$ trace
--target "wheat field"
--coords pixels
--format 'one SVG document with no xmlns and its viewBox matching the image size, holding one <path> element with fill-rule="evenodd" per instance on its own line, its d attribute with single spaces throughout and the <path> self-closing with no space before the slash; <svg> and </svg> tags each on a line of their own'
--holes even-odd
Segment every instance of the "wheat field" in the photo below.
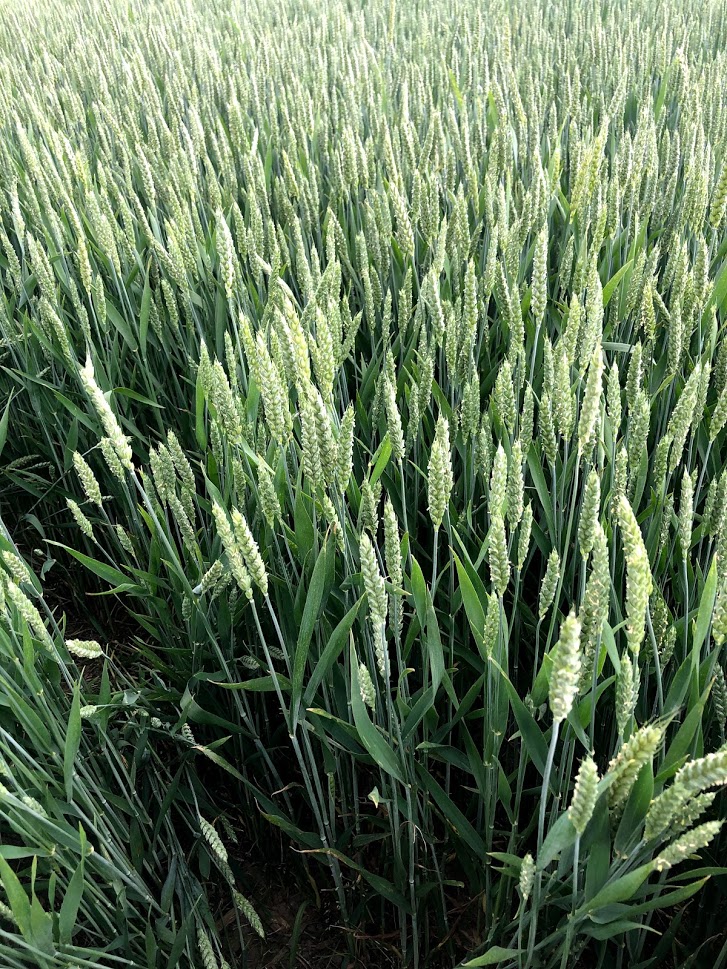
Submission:
<svg viewBox="0 0 727 969">
<path fill-rule="evenodd" d="M 727 743 L 727 3 L 723 0 L 531 0 L 280 0 L 53 0 L 41 5 L 6 0 L 0 15 L 0 963 L 8 969 L 226 969 L 251 966 L 586 968 L 727 967 Z M 300 905 L 281 940 L 262 881 L 282 870 Z"/>
</svg>

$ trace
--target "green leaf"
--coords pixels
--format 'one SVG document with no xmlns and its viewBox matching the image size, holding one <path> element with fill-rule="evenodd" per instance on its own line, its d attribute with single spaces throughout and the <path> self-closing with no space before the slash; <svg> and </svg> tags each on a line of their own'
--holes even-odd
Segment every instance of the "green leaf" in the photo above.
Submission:
<svg viewBox="0 0 727 969">
<path fill-rule="evenodd" d="M 219 726 L 232 733 L 242 733 L 243 730 L 241 726 L 205 710 L 197 703 L 190 691 L 189 687 L 187 687 L 182 697 L 180 704 L 181 709 L 188 719 L 200 723 Z"/>
<path fill-rule="evenodd" d="M 138 344 L 129 324 L 125 318 L 121 315 L 110 299 L 106 299 L 106 307 L 107 317 L 118 331 L 124 338 L 130 349 L 135 353 L 138 349 Z"/>
<path fill-rule="evenodd" d="M 707 320 L 709 311 L 712 306 L 720 307 L 727 297 L 727 260 L 722 266 L 709 299 L 705 308 L 702 318 L 705 322 Z"/>
<path fill-rule="evenodd" d="M 427 592 L 427 615 L 425 644 L 429 661 L 433 688 L 436 693 L 444 675 L 445 669 L 444 655 L 436 615 L 428 589 Z"/>
<path fill-rule="evenodd" d="M 630 899 L 636 893 L 653 869 L 653 863 L 649 862 L 618 878 L 600 890 L 597 894 L 578 910 L 577 915 L 583 915 L 592 913 L 605 906 Z"/>
<path fill-rule="evenodd" d="M 240 781 L 244 781 L 243 775 L 235 768 L 222 756 L 208 746 L 197 745 L 195 749 Z"/>
<path fill-rule="evenodd" d="M 306 502 L 306 496 L 302 486 L 298 485 L 294 510 L 294 522 L 295 536 L 299 561 L 303 564 L 309 551 L 313 548 L 313 526 L 312 521 L 305 506 Z"/>
<path fill-rule="evenodd" d="M 692 671 L 689 658 L 687 658 L 679 668 L 672 681 L 664 705 L 664 715 L 675 714 L 680 708 L 686 695 L 692 675 Z"/>
<path fill-rule="evenodd" d="M 288 965 L 289 969 L 295 969 L 295 965 L 299 965 L 298 954 L 298 950 L 302 933 L 304 926 L 304 916 L 309 904 L 308 900 L 304 900 L 299 907 L 292 928 L 289 949 L 289 960 Z"/>
<path fill-rule="evenodd" d="M 429 591 L 421 569 L 416 559 L 412 557 L 411 577 L 412 591 L 417 616 L 422 632 L 426 631 L 424 642 L 427 653 L 434 691 L 435 695 L 443 678 L 445 669 L 444 656 L 438 624 Z"/>
<path fill-rule="evenodd" d="M 215 684 L 224 689 L 236 691 L 240 690 L 252 692 L 275 692 L 278 688 L 283 692 L 290 692 L 292 688 L 292 684 L 290 680 L 282 674 L 276 673 L 273 675 L 267 675 L 236 682 L 220 682 Z"/>
<path fill-rule="evenodd" d="M 664 71 L 654 106 L 654 116 L 655 120 L 658 120 L 665 101 L 666 95 L 669 85 L 670 75 L 668 71 Z"/>
<path fill-rule="evenodd" d="M 704 866 L 697 868 L 682 872 L 670 872 L 670 882 L 672 883 L 687 880 L 694 877 L 713 876 L 723 876 L 727 875 L 727 867 L 721 866 Z"/>
<path fill-rule="evenodd" d="M 586 924 L 583 928 L 584 933 L 600 941 L 609 941 L 621 934 L 631 931 L 642 931 L 646 930 L 658 934 L 657 930 L 643 922 L 639 922 L 627 920 L 620 920 L 615 922 L 610 922 L 605 925 L 601 925 L 596 923 Z"/>
<path fill-rule="evenodd" d="M 378 453 L 377 459 L 370 477 L 370 486 L 374 486 L 383 473 L 390 459 L 392 451 L 391 443 L 387 434 L 381 444 Z"/>
<path fill-rule="evenodd" d="M 518 855 L 506 852 L 494 851 L 488 852 L 488 856 L 494 858 L 499 861 L 512 867 L 514 871 L 519 872 L 522 866 L 523 859 Z"/>
<path fill-rule="evenodd" d="M 23 846 L 0 844 L 0 857 L 10 860 L 19 860 L 28 858 L 39 857 L 43 858 L 51 856 L 51 851 L 47 851 Z"/>
<path fill-rule="evenodd" d="M 177 932 L 172 946 L 167 964 L 166 969 L 176 969 L 178 966 L 187 941 L 188 936 L 195 917 L 196 912 L 192 911 L 187 916 Z"/>
<path fill-rule="evenodd" d="M 60 942 L 65 944 L 71 942 L 74 928 L 84 889 L 84 854 L 82 853 L 80 862 L 69 882 L 67 890 L 62 903 L 59 915 L 59 934 Z"/>
<path fill-rule="evenodd" d="M 487 856 L 487 850 L 484 842 L 460 810 L 447 795 L 427 769 L 421 764 L 417 764 L 416 769 L 421 782 L 429 792 L 445 818 L 459 838 L 484 862 Z"/>
<path fill-rule="evenodd" d="M 178 859 L 173 856 L 170 863 L 169 869 L 162 888 L 160 899 L 160 903 L 161 911 L 165 914 L 169 914 L 176 886 Z"/>
<path fill-rule="evenodd" d="M 616 287 L 622 278 L 629 270 L 633 264 L 633 259 L 629 259 L 611 278 L 603 288 L 603 303 L 604 309 L 607 307 L 614 292 Z"/>
<path fill-rule="evenodd" d="M 537 859 L 537 869 L 542 871 L 563 851 L 575 843 L 577 833 L 569 818 L 567 813 L 563 813 L 556 821 L 544 841 Z"/>
<path fill-rule="evenodd" d="M 472 583 L 458 555 L 453 552 L 458 574 L 459 583 L 466 614 L 478 648 L 483 658 L 486 659 L 484 645 L 485 613 Z"/>
<path fill-rule="evenodd" d="M 73 800 L 73 777 L 76 759 L 80 745 L 81 733 L 80 694 L 79 685 L 75 685 L 74 692 L 66 734 L 64 752 L 64 777 L 66 797 L 69 802 Z"/>
<path fill-rule="evenodd" d="M 147 922 L 145 933 L 145 948 L 147 964 L 150 967 L 155 967 L 157 963 L 157 943 L 155 937 L 154 931 L 150 922 Z"/>
<path fill-rule="evenodd" d="M 621 665 L 620 658 L 616 644 L 613 628 L 605 621 L 602 628 L 602 638 L 606 648 L 607 653 L 617 674 L 620 672 Z"/>
<path fill-rule="evenodd" d="M 362 744 L 379 767 L 403 784 L 404 780 L 398 760 L 394 751 L 371 721 L 362 698 L 358 674 L 358 661 L 352 641 L 350 647 L 351 686 L 351 706 L 355 725 Z"/>
<path fill-rule="evenodd" d="M 114 586 L 128 586 L 129 582 L 128 577 L 118 570 L 104 563 L 90 557 L 69 546 L 64 545 L 59 542 L 49 540 L 48 544 L 55 545 L 65 550 L 75 559 L 95 574 L 109 583 Z M 132 586 L 137 592 L 143 592 L 140 586 Z"/>
<path fill-rule="evenodd" d="M 29 898 L 25 893 L 19 880 L 4 858 L 0 855 L 0 874 L 10 908 L 21 932 L 27 939 L 31 932 L 31 907 Z"/>
<path fill-rule="evenodd" d="M 540 459 L 533 446 L 528 450 L 527 461 L 529 472 L 536 489 L 543 511 L 545 515 L 549 534 L 554 536 L 556 532 L 553 510 L 553 500 L 551 496 L 551 489 L 546 483 Z"/>
<path fill-rule="evenodd" d="M 585 888 L 585 900 L 594 897 L 607 882 L 610 870 L 611 854 L 611 834 L 609 814 L 606 798 L 600 798 L 596 804 L 595 809 L 584 838 L 588 853 L 588 863 L 586 867 Z"/>
<path fill-rule="evenodd" d="M 658 780 L 662 780 L 669 776 L 671 768 L 689 753 L 693 739 L 702 722 L 702 716 L 711 688 L 710 682 L 681 724 L 668 749 L 663 762 L 660 767 Z"/>
<path fill-rule="evenodd" d="M 717 582 L 716 557 L 714 555 L 703 589 L 693 633 L 693 663 L 698 664 L 701 648 L 706 639 L 711 621 L 716 596 Z"/>
<path fill-rule="evenodd" d="M 544 775 L 547 756 L 547 744 L 541 730 L 520 697 L 517 691 L 503 670 L 500 670 L 510 702 L 522 739 L 525 750 L 542 777 Z"/>
<path fill-rule="evenodd" d="M 149 275 L 149 270 L 147 267 L 141 305 L 139 325 L 139 340 L 142 356 L 146 357 L 147 341 L 151 304 L 151 291 Z"/>
<path fill-rule="evenodd" d="M 431 686 L 421 694 L 412 707 L 407 716 L 402 729 L 402 739 L 405 744 L 411 738 L 419 724 L 432 708 L 436 692 L 434 688 Z"/>
<path fill-rule="evenodd" d="M 687 900 L 695 894 L 706 884 L 710 876 L 706 876 L 673 891 L 659 894 L 647 901 L 631 905 L 620 903 L 615 903 L 600 910 L 597 917 L 594 913 L 591 917 L 599 923 L 606 923 L 615 919 L 638 915 L 680 904 Z"/>
<path fill-rule="evenodd" d="M 453 71 L 449 68 L 448 74 L 451 88 L 456 100 L 459 109 L 461 110 L 463 103 L 463 98 L 460 89 Z"/>
<path fill-rule="evenodd" d="M 31 904 L 30 935 L 29 940 L 35 948 L 50 956 L 54 955 L 55 951 L 53 940 L 53 920 L 52 915 L 44 910 L 37 896 L 33 893 Z"/>
<path fill-rule="evenodd" d="M 309 832 L 306 832 L 296 826 L 285 816 L 278 811 L 268 809 L 260 814 L 263 818 L 286 833 L 295 842 L 306 845 L 311 848 L 317 848 L 320 844 L 320 836 Z M 263 798 L 258 798 L 264 805 L 266 800 Z"/>
<path fill-rule="evenodd" d="M 313 571 L 310 584 L 308 588 L 293 661 L 291 706 L 292 718 L 291 730 L 295 731 L 297 724 L 305 672 L 310 645 L 314 629 L 317 623 L 324 592 L 327 566 L 328 544 L 326 539 L 320 550 Z"/>
<path fill-rule="evenodd" d="M 492 966 L 497 965 L 502 962 L 510 962 L 515 960 L 523 950 L 519 949 L 506 948 L 499 946 L 493 946 L 486 953 L 462 964 L 462 969 L 477 969 L 477 967 Z"/>
<path fill-rule="evenodd" d="M 306 687 L 304 698 L 305 705 L 309 707 L 320 684 L 338 658 L 344 647 L 348 636 L 361 604 L 363 597 L 360 597 L 332 632 L 328 642 L 320 656 Z"/>
<path fill-rule="evenodd" d="M 317 848 L 301 851 L 302 854 L 322 855 L 335 858 L 358 873 L 373 887 L 377 894 L 391 902 L 398 908 L 407 914 L 411 913 L 411 907 L 402 894 L 396 890 L 393 884 L 382 877 L 371 872 L 348 857 L 338 850 L 330 848 Z"/>
<path fill-rule="evenodd" d="M 201 378 L 202 370 L 198 367 L 197 377 L 195 385 L 195 437 L 200 450 L 204 453 L 207 448 L 207 435 L 205 421 L 205 390 L 203 382 Z"/>
<path fill-rule="evenodd" d="M 638 828 L 644 819 L 649 808 L 654 792 L 654 784 L 653 765 L 649 761 L 641 770 L 629 796 L 614 843 L 617 855 L 624 855 Z"/>
<path fill-rule="evenodd" d="M 1 455 L 7 439 L 8 425 L 9 421 L 10 407 L 13 398 L 11 393 L 9 396 L 3 412 L 2 418 L 0 420 L 0 455 Z"/>
<path fill-rule="evenodd" d="M 426 622 L 427 604 L 426 591 L 426 583 L 421 568 L 416 560 L 412 555 L 411 574 L 412 593 L 418 619 L 422 630 L 425 628 Z"/>
<path fill-rule="evenodd" d="M 139 392 L 123 386 L 116 386 L 113 391 L 115 395 L 120 395 L 141 403 L 148 407 L 154 408 L 160 410 L 164 409 L 163 405 L 140 393 Z"/>
</svg>

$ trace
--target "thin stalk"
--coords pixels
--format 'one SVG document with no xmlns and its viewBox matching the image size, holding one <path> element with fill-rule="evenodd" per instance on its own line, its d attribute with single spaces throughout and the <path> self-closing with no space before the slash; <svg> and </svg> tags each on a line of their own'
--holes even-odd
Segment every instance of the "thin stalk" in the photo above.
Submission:
<svg viewBox="0 0 727 969">
<path fill-rule="evenodd" d="M 411 570 L 411 547 L 412 537 L 409 531 L 407 509 L 406 481 L 403 460 L 399 460 L 399 471 L 401 487 L 401 494 L 402 514 L 404 531 L 407 536 L 407 560 L 410 572 Z"/>
<path fill-rule="evenodd" d="M 685 618 L 684 627 L 684 659 L 686 660 L 689 654 L 688 640 L 689 634 L 689 595 L 688 572 L 686 557 L 684 556 L 682 566 L 683 571 L 684 597 L 684 614 Z M 695 664 L 699 663 L 699 657 L 695 657 Z"/>
<path fill-rule="evenodd" d="M 574 919 L 577 905 L 580 843 L 580 835 L 577 835 L 575 842 L 574 849 L 572 886 L 572 897 L 571 912 L 568 918 L 568 922 L 566 936 L 561 963 L 561 969 L 567 969 L 572 941 L 574 926 Z"/>
<path fill-rule="evenodd" d="M 592 698 L 591 707 L 590 737 L 591 741 L 591 753 L 595 752 L 595 729 L 596 707 L 597 691 L 598 669 L 600 660 L 601 638 L 601 633 L 599 632 L 594 650 L 592 671 L 591 694 Z"/>
<path fill-rule="evenodd" d="M 659 654 L 651 616 L 651 608 L 647 605 L 646 618 L 652 649 L 655 666 L 657 693 L 657 699 L 659 716 L 663 716 L 664 703 L 663 688 Z"/>
<path fill-rule="evenodd" d="M 711 439 L 708 443 L 701 469 L 697 485 L 694 494 L 695 508 L 697 507 L 701 490 L 706 472 L 713 443 Z"/>
<path fill-rule="evenodd" d="M 438 536 L 439 529 L 435 527 L 433 538 L 432 567 L 431 589 L 432 601 L 434 601 L 435 589 L 436 589 L 437 569 Z"/>
<path fill-rule="evenodd" d="M 550 779 L 558 737 L 560 725 L 560 721 L 554 721 L 551 733 L 551 739 L 545 766 L 541 791 L 538 825 L 536 858 L 540 857 L 544 836 L 546 808 L 547 804 Z M 543 872 L 539 871 L 536 876 L 534 890 L 534 898 L 532 910 L 532 918 L 529 937 L 527 965 L 531 963 L 537 928 L 537 916 L 541 893 Z"/>
<path fill-rule="evenodd" d="M 552 606 L 551 619 L 546 646 L 546 651 L 550 647 L 555 625 L 562 588 L 568 560 L 568 552 L 570 548 L 570 540 L 575 513 L 576 499 L 577 499 L 580 462 L 576 461 L 571 504 L 566 531 L 565 540 L 562 544 L 561 567 L 555 595 Z"/>
</svg>

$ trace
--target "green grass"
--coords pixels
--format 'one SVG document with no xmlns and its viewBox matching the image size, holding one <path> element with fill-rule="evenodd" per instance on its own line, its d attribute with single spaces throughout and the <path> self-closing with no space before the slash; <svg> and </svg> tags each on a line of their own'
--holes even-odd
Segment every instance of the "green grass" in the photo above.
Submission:
<svg viewBox="0 0 727 969">
<path fill-rule="evenodd" d="M 726 965 L 724 836 L 727 596 L 726 460 L 727 374 L 727 112 L 725 2 L 489 3 L 204 2 L 78 2 L 37 8 L 10 2 L 1 13 L 0 187 L 0 514 L 3 526 L 0 727 L 0 955 L 7 966 L 242 966 L 258 920 L 241 861 L 253 843 L 280 843 L 292 877 L 316 886 L 315 901 L 341 926 L 340 957 L 409 966 Z"/>
</svg>

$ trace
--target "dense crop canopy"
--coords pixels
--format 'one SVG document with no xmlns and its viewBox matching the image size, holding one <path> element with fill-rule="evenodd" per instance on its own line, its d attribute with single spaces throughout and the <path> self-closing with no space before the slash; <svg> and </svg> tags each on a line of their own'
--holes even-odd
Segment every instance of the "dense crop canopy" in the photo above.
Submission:
<svg viewBox="0 0 727 969">
<path fill-rule="evenodd" d="M 701 958 L 723 966 L 724 889 L 683 910 L 710 874 L 723 879 L 727 620 L 727 3 L 719 1 L 378 0 L 81 0 L 9 3 L 0 12 L 0 960 L 7 967 L 228 966 L 266 925 L 240 859 L 274 837 L 290 871 L 315 884 L 334 947 L 371 965 L 657 966 L 705 944 Z"/>
</svg>

